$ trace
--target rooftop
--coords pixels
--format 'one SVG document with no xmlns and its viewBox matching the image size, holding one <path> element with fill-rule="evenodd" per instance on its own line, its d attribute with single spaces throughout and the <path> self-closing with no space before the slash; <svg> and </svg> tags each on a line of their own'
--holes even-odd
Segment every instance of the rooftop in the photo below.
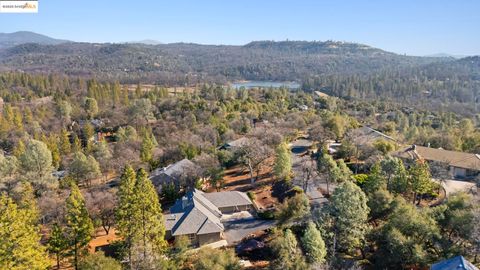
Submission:
<svg viewBox="0 0 480 270">
<path fill-rule="evenodd" d="M 399 151 L 395 153 L 395 155 L 402 158 L 417 159 L 424 159 L 430 161 L 435 161 L 449 164 L 451 166 L 468 169 L 475 170 L 480 170 L 480 156 L 477 154 L 467 153 L 427 147 L 415 145 L 413 145 Z"/>
<path fill-rule="evenodd" d="M 251 204 L 250 199 L 243 193 L 236 191 L 205 193 L 199 190 L 195 189 L 189 192 L 183 197 L 177 200 L 174 205 L 169 209 L 171 213 L 165 216 L 165 222 L 166 230 L 171 230 L 173 236 L 177 235 L 192 234 L 205 234 L 224 231 L 224 227 L 220 220 L 222 214 L 219 208 L 233 206 L 246 205 Z"/>
<path fill-rule="evenodd" d="M 430 269 L 433 270 L 479 270 L 479 269 L 469 262 L 462 256 L 458 256 L 433 264 Z"/>
</svg>

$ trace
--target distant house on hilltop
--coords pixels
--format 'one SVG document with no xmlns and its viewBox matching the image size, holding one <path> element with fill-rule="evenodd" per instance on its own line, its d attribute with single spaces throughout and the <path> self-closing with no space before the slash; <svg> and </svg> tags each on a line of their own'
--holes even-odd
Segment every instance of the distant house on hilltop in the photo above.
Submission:
<svg viewBox="0 0 480 270">
<path fill-rule="evenodd" d="M 223 214 L 252 210 L 252 203 L 246 194 L 236 191 L 209 193 L 205 193 L 199 190 L 195 189 L 189 192 L 175 203 L 170 209 L 170 214 L 165 215 L 166 238 L 170 239 L 183 235 L 187 236 L 193 245 L 203 245 L 219 241 L 223 239 L 224 226 L 221 221 Z"/>
<path fill-rule="evenodd" d="M 430 163 L 435 163 L 445 167 L 449 172 L 452 177 L 461 179 L 468 178 L 473 178 L 479 175 L 480 171 L 480 155 L 476 154 L 452 151 L 421 146 L 416 145 L 412 145 L 394 153 L 393 155 L 402 159 L 417 160 L 421 159 L 429 162 Z"/>
</svg>

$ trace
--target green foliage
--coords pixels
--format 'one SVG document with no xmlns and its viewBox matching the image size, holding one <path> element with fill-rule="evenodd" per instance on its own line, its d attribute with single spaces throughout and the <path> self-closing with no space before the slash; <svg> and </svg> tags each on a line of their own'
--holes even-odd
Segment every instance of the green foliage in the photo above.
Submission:
<svg viewBox="0 0 480 270">
<path fill-rule="evenodd" d="M 72 162 L 70 163 L 70 167 L 69 174 L 76 180 L 78 184 L 85 184 L 90 185 L 91 180 L 101 176 L 100 166 L 93 156 L 86 156 L 82 152 L 78 152 L 74 154 Z"/>
<path fill-rule="evenodd" d="M 140 150 L 140 159 L 144 162 L 148 162 L 152 161 L 153 157 L 153 151 L 155 147 L 154 141 L 152 140 L 152 136 L 149 134 L 145 134 L 142 140 L 142 142 Z"/>
<path fill-rule="evenodd" d="M 373 146 L 384 155 L 385 155 L 395 150 L 395 144 L 389 141 L 381 139 L 379 139 L 373 143 Z"/>
<path fill-rule="evenodd" d="M 332 196 L 330 215 L 334 218 L 335 222 L 334 228 L 337 238 L 338 246 L 347 252 L 353 252 L 354 249 L 361 248 L 364 244 L 366 234 L 369 228 L 367 222 L 370 210 L 367 205 L 367 197 L 358 186 L 351 182 L 344 182 L 336 188 Z"/>
<path fill-rule="evenodd" d="M 353 176 L 354 179 L 356 184 L 362 188 L 363 188 L 364 184 L 368 181 L 368 175 L 366 174 L 357 174 Z"/>
<path fill-rule="evenodd" d="M 143 169 L 141 169 L 137 172 L 135 185 L 133 191 L 135 195 L 133 203 L 135 208 L 134 217 L 136 223 L 135 228 L 136 233 L 134 239 L 138 247 L 143 253 L 145 261 L 147 256 L 157 255 L 164 251 L 167 243 L 164 238 L 165 236 L 165 227 L 162 212 L 157 193 L 152 183 Z"/>
<path fill-rule="evenodd" d="M 301 239 L 301 243 L 304 250 L 306 258 L 309 263 L 319 264 L 324 263 L 327 253 L 326 247 L 320 232 L 317 228 L 313 222 L 309 222 L 306 227 L 304 235 Z"/>
<path fill-rule="evenodd" d="M 107 257 L 101 252 L 95 252 L 97 253 L 89 254 L 82 259 L 79 264 L 78 269 L 81 270 L 121 270 L 122 268 L 121 264 L 114 259 L 109 257 Z"/>
<path fill-rule="evenodd" d="M 422 161 L 417 161 L 414 165 L 410 167 L 409 172 L 411 180 L 412 185 L 412 189 L 414 193 L 414 204 L 416 201 L 416 194 L 422 195 L 432 193 L 437 185 L 432 181 L 428 164 Z M 420 197 L 419 202 L 420 204 L 421 199 Z"/>
<path fill-rule="evenodd" d="M 86 253 L 86 248 L 94 233 L 93 223 L 89 216 L 83 196 L 78 187 L 74 184 L 72 184 L 70 194 L 66 201 L 66 217 L 65 215 L 66 223 L 65 232 L 69 247 L 70 253 L 73 257 L 73 265 L 77 268 L 80 257 Z"/>
<path fill-rule="evenodd" d="M 394 209 L 386 224 L 381 228 L 377 244 L 379 249 L 375 256 L 375 263 L 376 267 L 383 269 L 390 266 L 401 267 L 405 267 L 413 265 L 425 266 L 429 260 L 429 254 L 433 254 L 433 243 L 435 238 L 439 237 L 439 231 L 433 219 L 424 212 L 407 203 L 402 198 L 397 198 L 394 203 Z M 395 254 L 395 256 L 390 256 L 387 254 Z"/>
<path fill-rule="evenodd" d="M 0 269 L 6 269 L 19 270 L 28 269 L 39 270 L 46 269 L 49 265 L 49 261 L 44 248 L 40 243 L 40 235 L 39 228 L 36 223 L 36 220 L 32 220 L 32 216 L 29 212 L 34 206 L 35 201 L 30 201 L 28 207 L 23 208 L 14 203 L 13 200 L 5 195 L 0 195 Z"/>
<path fill-rule="evenodd" d="M 58 223 L 54 223 L 56 224 L 53 224 L 47 246 L 48 252 L 49 252 L 55 255 L 55 256 L 57 268 L 58 270 L 60 266 L 60 262 L 65 254 L 66 251 L 68 246 L 68 242 L 64 234 L 64 232 L 61 226 L 60 227 Z"/>
<path fill-rule="evenodd" d="M 273 240 L 271 244 L 271 248 L 275 259 L 271 263 L 271 269 L 276 270 L 299 270 L 308 269 L 305 260 L 301 251 L 298 246 L 297 240 L 295 236 L 289 228 L 283 234 L 278 236 Z"/>
<path fill-rule="evenodd" d="M 128 254 L 131 265 L 143 262 L 158 261 L 166 246 L 165 235 L 165 227 L 158 196 L 154 187 L 144 170 L 140 169 L 136 174 L 131 167 L 126 166 L 122 175 L 119 190 L 119 205 L 117 209 L 117 226 L 119 234 L 124 238 L 127 246 Z M 141 261 L 137 259 L 140 255 Z"/>
<path fill-rule="evenodd" d="M 309 214 L 310 209 L 310 205 L 307 196 L 303 193 L 299 193 L 294 196 L 287 199 L 284 202 L 278 210 L 277 216 L 280 224 L 285 224 L 292 221 L 296 221 L 300 220 Z"/>
<path fill-rule="evenodd" d="M 288 146 L 285 142 L 283 142 L 276 148 L 275 161 L 273 169 L 273 171 L 277 179 L 289 181 L 291 177 L 292 163 L 290 150 Z"/>
<path fill-rule="evenodd" d="M 29 182 L 33 184 L 35 188 L 41 189 L 52 188 L 56 187 L 57 182 L 53 178 L 51 174 L 53 170 L 52 163 L 52 155 L 46 144 L 40 141 L 34 140 L 29 140 L 27 144 L 24 152 L 20 154 L 19 159 L 20 171 L 24 179 Z"/>
<path fill-rule="evenodd" d="M 179 148 L 183 157 L 188 159 L 192 159 L 201 153 L 201 149 L 200 148 L 188 143 L 183 143 L 183 142 L 179 144 Z"/>
<path fill-rule="evenodd" d="M 136 197 L 135 196 L 134 189 L 136 181 L 136 176 L 135 172 L 132 167 L 126 166 L 124 169 L 120 179 L 120 183 L 119 187 L 118 196 L 119 203 L 116 212 L 116 217 L 117 229 L 118 233 L 122 236 L 126 244 L 130 265 L 132 265 L 133 261 L 132 255 L 133 243 L 137 230 L 136 225 L 135 215 L 137 215 L 137 210 L 135 204 Z"/>
<path fill-rule="evenodd" d="M 93 98 L 88 97 L 86 98 L 85 99 L 84 104 L 83 104 L 85 112 L 86 112 L 89 119 L 93 119 L 97 114 L 99 109 L 98 110 L 98 105 L 96 100 Z"/>
<path fill-rule="evenodd" d="M 198 251 L 196 255 L 197 259 L 195 261 L 193 265 L 194 269 L 203 270 L 222 270 L 226 269 L 233 270 L 237 270 L 242 269 L 238 259 L 234 254 L 233 250 L 226 250 L 214 249 L 206 247 L 207 248 L 202 248 Z"/>
</svg>

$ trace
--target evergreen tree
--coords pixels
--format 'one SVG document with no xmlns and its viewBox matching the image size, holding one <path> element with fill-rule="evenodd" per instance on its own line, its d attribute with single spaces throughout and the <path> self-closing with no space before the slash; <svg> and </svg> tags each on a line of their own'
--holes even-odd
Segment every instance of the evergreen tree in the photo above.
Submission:
<svg viewBox="0 0 480 270">
<path fill-rule="evenodd" d="M 291 177 L 291 171 L 292 167 L 291 154 L 288 145 L 284 142 L 283 141 L 276 149 L 275 161 L 274 168 L 273 168 L 275 176 L 279 179 L 288 181 Z"/>
<path fill-rule="evenodd" d="M 275 259 L 271 263 L 271 268 L 275 270 L 301 270 L 308 269 L 302 254 L 298 247 L 298 243 L 296 237 L 289 228 L 280 236 L 275 238 L 272 242 L 271 246 Z"/>
<path fill-rule="evenodd" d="M 45 269 L 50 265 L 44 248 L 40 243 L 40 233 L 36 222 L 33 222 L 31 212 L 30 214 L 28 208 L 35 208 L 34 201 L 30 201 L 30 206 L 23 209 L 17 206 L 12 199 L 4 195 L 0 195 L 0 269 L 19 270 L 24 270 L 28 269 L 37 270 L 41 270 Z"/>
<path fill-rule="evenodd" d="M 93 119 L 96 115 L 98 112 L 98 107 L 97 102 L 95 98 L 86 98 L 84 103 L 84 107 L 85 111 L 86 112 L 89 119 Z"/>
<path fill-rule="evenodd" d="M 73 144 L 71 146 L 71 151 L 74 153 L 81 152 L 82 150 L 82 144 L 78 136 L 76 135 L 78 134 L 74 134 L 73 137 Z"/>
<path fill-rule="evenodd" d="M 55 223 L 52 227 L 47 247 L 49 252 L 55 255 L 57 269 L 60 269 L 60 262 L 62 259 L 66 250 L 68 245 L 67 240 L 65 237 L 63 230 L 58 224 L 59 223 Z"/>
<path fill-rule="evenodd" d="M 86 248 L 93 235 L 94 231 L 93 223 L 89 216 L 83 196 L 77 186 L 72 183 L 71 187 L 71 191 L 66 201 L 66 236 L 68 240 L 69 247 L 73 256 L 74 261 L 73 262 L 75 269 L 78 269 L 79 258 L 84 254 L 85 254 Z"/>
<path fill-rule="evenodd" d="M 71 151 L 71 145 L 69 137 L 69 135 L 66 129 L 62 129 L 61 131 L 60 140 L 60 151 L 62 155 L 66 155 L 70 153 Z"/>
<path fill-rule="evenodd" d="M 161 254 L 166 246 L 164 221 L 158 196 L 156 191 L 146 172 L 142 168 L 137 172 L 136 181 L 134 188 L 134 193 L 135 195 L 134 202 L 136 210 L 135 213 L 136 228 L 135 242 L 139 249 L 143 254 L 143 260 L 148 262 Z"/>
<path fill-rule="evenodd" d="M 144 162 L 148 162 L 152 161 L 153 157 L 153 150 L 155 146 L 150 135 L 146 133 L 143 137 L 143 138 L 140 151 L 140 159 Z"/>
<path fill-rule="evenodd" d="M 309 222 L 306 229 L 301 241 L 308 263 L 320 264 L 325 262 L 325 258 L 327 253 L 324 241 L 319 230 L 318 230 L 316 226 L 313 222 Z"/>
<path fill-rule="evenodd" d="M 432 192 L 435 186 L 434 182 L 431 179 L 430 171 L 428 165 L 425 161 L 416 161 L 414 165 L 410 167 L 409 172 L 410 176 L 410 180 L 412 184 L 412 189 L 414 193 L 413 196 L 413 204 L 415 204 L 417 199 L 417 195 L 421 195 L 417 203 L 420 203 L 423 195 Z"/>
<path fill-rule="evenodd" d="M 116 216 L 117 230 L 120 236 L 122 236 L 125 242 L 128 253 L 128 260 L 130 264 L 130 269 L 133 269 L 133 244 L 134 238 L 137 232 L 136 223 L 137 209 L 135 206 L 136 199 L 134 191 L 136 180 L 136 174 L 132 167 L 126 166 L 121 176 L 118 194 L 118 199 L 119 201 Z"/>
<path fill-rule="evenodd" d="M 83 136 L 85 143 L 85 147 L 86 153 L 90 153 L 92 149 L 93 145 L 93 138 L 95 134 L 95 130 L 93 126 L 89 123 L 88 123 L 84 125 L 83 130 Z"/>
<path fill-rule="evenodd" d="M 369 209 L 367 205 L 367 197 L 359 187 L 352 182 L 348 181 L 343 183 L 336 188 L 333 194 L 332 198 L 330 214 L 335 219 L 334 230 L 337 236 L 338 246 L 346 252 L 351 252 L 356 248 L 361 248 L 364 242 L 368 227 L 367 223 L 368 219 Z"/>
</svg>

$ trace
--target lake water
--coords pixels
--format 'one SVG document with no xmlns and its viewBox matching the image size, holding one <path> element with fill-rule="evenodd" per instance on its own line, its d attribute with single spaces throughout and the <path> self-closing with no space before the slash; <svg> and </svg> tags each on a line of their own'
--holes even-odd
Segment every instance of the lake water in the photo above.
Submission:
<svg viewBox="0 0 480 270">
<path fill-rule="evenodd" d="M 244 87 L 248 89 L 257 87 L 270 88 L 275 88 L 286 87 L 292 89 L 296 89 L 300 88 L 300 84 L 296 82 L 288 82 L 268 81 L 247 81 L 245 82 L 237 82 L 231 83 L 231 87 L 238 89 L 242 87 Z"/>
</svg>

